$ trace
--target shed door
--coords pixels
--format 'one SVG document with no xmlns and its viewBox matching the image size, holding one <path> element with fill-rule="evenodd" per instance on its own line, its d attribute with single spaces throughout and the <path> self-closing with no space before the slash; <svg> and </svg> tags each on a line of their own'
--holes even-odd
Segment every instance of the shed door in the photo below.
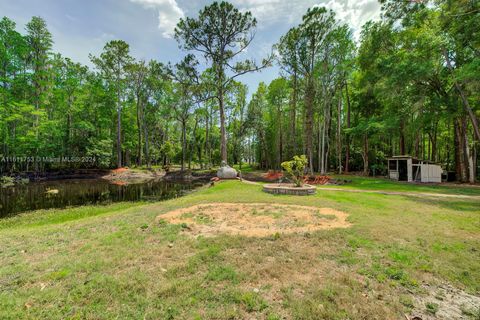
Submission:
<svg viewBox="0 0 480 320">
<path fill-rule="evenodd" d="M 398 163 L 399 163 L 398 167 L 399 175 L 399 180 L 402 181 L 408 181 L 408 171 L 407 160 L 399 160 Z"/>
</svg>

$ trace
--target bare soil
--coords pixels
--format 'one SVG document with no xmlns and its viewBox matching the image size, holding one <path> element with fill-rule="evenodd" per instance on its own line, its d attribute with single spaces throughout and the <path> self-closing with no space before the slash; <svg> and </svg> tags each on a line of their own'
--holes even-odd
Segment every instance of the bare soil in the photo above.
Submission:
<svg viewBox="0 0 480 320">
<path fill-rule="evenodd" d="M 480 297 L 471 295 L 464 291 L 447 284 L 436 286 L 430 286 L 424 285 L 423 289 L 426 293 L 423 295 L 418 295 L 414 297 L 414 303 L 415 307 L 411 317 L 413 319 L 432 320 L 439 319 L 443 320 L 458 319 L 477 319 L 480 311 Z"/>
<path fill-rule="evenodd" d="M 157 171 L 153 170 L 149 171 L 145 170 L 142 171 L 138 170 L 132 170 L 128 168 L 120 168 L 118 169 L 112 170 L 107 174 L 101 177 L 102 179 L 107 180 L 114 184 L 121 185 L 133 184 L 138 183 L 143 183 L 152 180 L 161 178 L 166 174 L 162 171 Z"/>
<path fill-rule="evenodd" d="M 320 208 L 308 206 L 288 205 L 259 203 L 251 204 L 229 203 L 209 203 L 180 209 L 169 212 L 157 217 L 173 224 L 185 224 L 184 231 L 193 236 L 214 236 L 220 234 L 227 234 L 251 237 L 265 237 L 280 234 L 303 233 L 336 228 L 347 228 L 351 225 L 347 220 L 348 216 L 346 213 L 329 208 Z"/>
</svg>

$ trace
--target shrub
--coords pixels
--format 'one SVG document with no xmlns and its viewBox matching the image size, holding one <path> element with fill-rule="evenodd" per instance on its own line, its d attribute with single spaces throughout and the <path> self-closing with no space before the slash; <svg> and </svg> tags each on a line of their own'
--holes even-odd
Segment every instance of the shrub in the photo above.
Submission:
<svg viewBox="0 0 480 320">
<path fill-rule="evenodd" d="M 7 176 L 4 176 L 0 177 L 0 184 L 2 187 L 6 187 L 13 186 L 14 184 L 15 179 L 12 177 Z"/>
<path fill-rule="evenodd" d="M 294 156 L 293 160 L 284 162 L 281 165 L 282 167 L 292 179 L 295 186 L 300 187 L 303 185 L 303 178 L 305 167 L 307 166 L 308 162 L 307 158 L 304 154 L 300 156 Z"/>
</svg>

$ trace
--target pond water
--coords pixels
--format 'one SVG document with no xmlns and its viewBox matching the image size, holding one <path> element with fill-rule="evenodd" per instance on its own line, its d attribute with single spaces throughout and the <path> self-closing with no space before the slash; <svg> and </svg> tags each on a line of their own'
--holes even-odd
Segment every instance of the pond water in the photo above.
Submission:
<svg viewBox="0 0 480 320">
<path fill-rule="evenodd" d="M 139 184 L 119 185 L 113 184 L 101 179 L 91 180 L 80 179 L 82 180 L 65 180 L 38 182 L 33 182 L 26 185 L 4 188 L 0 188 L 0 218 L 11 216 L 17 213 L 41 209 L 60 208 L 92 204 L 106 204 L 114 202 L 131 201 L 156 201 L 169 199 L 178 197 L 183 195 L 190 190 L 203 184 L 196 182 L 192 183 L 182 182 L 183 183 L 160 180 L 155 180 Z"/>
</svg>

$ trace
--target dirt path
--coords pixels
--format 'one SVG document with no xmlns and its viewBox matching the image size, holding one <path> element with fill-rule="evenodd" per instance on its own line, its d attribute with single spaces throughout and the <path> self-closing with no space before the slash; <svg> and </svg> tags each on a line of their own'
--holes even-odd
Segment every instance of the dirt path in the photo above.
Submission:
<svg viewBox="0 0 480 320">
<path fill-rule="evenodd" d="M 403 196 L 424 197 L 433 197 L 446 198 L 463 199 L 467 199 L 480 200 L 480 196 L 463 195 L 449 194 L 439 193 L 409 192 L 384 191 L 382 190 L 362 190 L 348 189 L 329 187 L 321 187 L 316 190 L 321 191 L 336 191 L 356 193 L 367 193 L 387 195 L 399 195 Z M 245 183 L 250 184 L 260 185 L 260 183 L 246 180 L 241 181 Z"/>
</svg>

